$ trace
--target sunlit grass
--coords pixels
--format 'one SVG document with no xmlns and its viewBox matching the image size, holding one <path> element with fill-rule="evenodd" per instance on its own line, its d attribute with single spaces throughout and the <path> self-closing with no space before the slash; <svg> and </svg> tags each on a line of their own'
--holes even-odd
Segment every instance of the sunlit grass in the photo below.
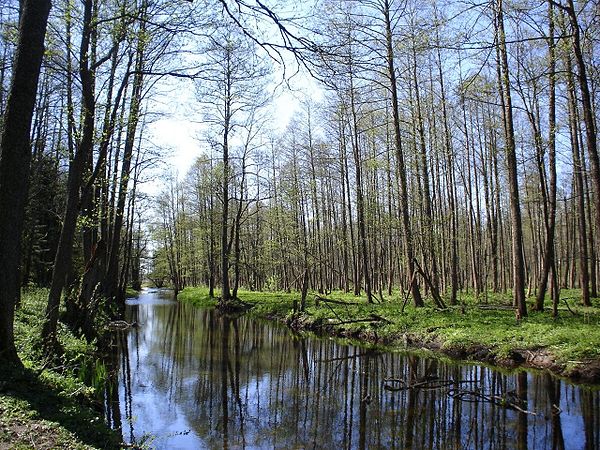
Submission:
<svg viewBox="0 0 600 450">
<path fill-rule="evenodd" d="M 333 292 L 327 298 L 348 302 L 348 305 L 320 302 L 318 307 L 315 302 L 315 293 L 310 293 L 307 299 L 307 306 L 303 319 L 305 324 L 314 329 L 318 325 L 335 326 L 340 323 L 369 317 L 374 313 L 390 322 L 370 322 L 350 323 L 337 326 L 336 331 L 351 335 L 376 332 L 378 341 L 394 344 L 402 343 L 408 336 L 412 341 L 427 343 L 446 349 L 467 349 L 474 346 L 483 346 L 498 356 L 504 356 L 515 350 L 532 350 L 545 349 L 560 363 L 565 363 L 590 359 L 600 359 L 600 299 L 593 299 L 593 307 L 584 307 L 580 305 L 581 292 L 576 290 L 566 290 L 561 293 L 561 302 L 558 319 L 552 319 L 549 300 L 546 304 L 548 309 L 543 312 L 530 311 L 528 317 L 517 322 L 514 311 L 510 308 L 511 300 L 510 293 L 480 295 L 477 299 L 471 294 L 459 293 L 459 305 L 442 310 L 434 309 L 430 301 L 425 308 L 413 308 L 410 298 L 402 312 L 404 297 L 398 290 L 390 297 L 385 295 L 383 303 L 368 304 L 365 296 L 355 296 L 351 293 Z M 254 305 L 249 314 L 285 321 L 292 315 L 294 301 L 300 301 L 300 293 L 266 292 L 255 292 L 240 290 L 238 296 L 242 301 Z M 203 288 L 186 288 L 179 296 L 180 300 L 187 301 L 200 306 L 215 306 L 217 301 L 208 297 L 208 290 Z M 565 298 L 572 312 L 565 306 Z M 528 303 L 533 304 L 534 299 L 530 298 Z"/>
</svg>

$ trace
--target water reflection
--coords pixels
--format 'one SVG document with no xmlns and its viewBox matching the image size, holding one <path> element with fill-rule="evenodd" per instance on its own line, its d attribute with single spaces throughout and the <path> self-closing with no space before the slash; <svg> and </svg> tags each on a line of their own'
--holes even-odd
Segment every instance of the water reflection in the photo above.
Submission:
<svg viewBox="0 0 600 450">
<path fill-rule="evenodd" d="M 128 306 L 127 320 L 138 322 L 141 326 L 114 335 L 115 350 L 108 364 L 114 368 L 113 389 L 107 388 L 107 419 L 114 427 L 122 429 L 124 441 L 159 448 L 271 448 L 510 449 L 600 449 L 600 397 L 597 391 L 569 385 L 548 375 L 535 375 L 524 372 L 508 375 L 482 367 L 451 365 L 410 355 L 381 353 L 336 344 L 333 340 L 304 338 L 292 335 L 287 329 L 262 321 L 221 316 L 210 310 L 202 310 L 159 298 L 157 293 L 146 293 L 133 305 Z"/>
</svg>

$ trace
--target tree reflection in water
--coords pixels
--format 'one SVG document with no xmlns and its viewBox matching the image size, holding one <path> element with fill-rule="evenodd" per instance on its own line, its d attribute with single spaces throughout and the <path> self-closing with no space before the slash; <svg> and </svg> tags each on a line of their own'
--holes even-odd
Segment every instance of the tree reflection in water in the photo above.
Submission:
<svg viewBox="0 0 600 450">
<path fill-rule="evenodd" d="M 136 304 L 128 307 L 128 320 L 138 322 L 140 326 L 114 336 L 115 351 L 106 365 L 118 368 L 118 377 L 113 377 L 106 393 L 106 416 L 111 425 L 122 429 L 124 440 L 132 443 L 151 440 L 151 446 L 157 448 L 298 448 L 483 449 L 528 449 L 600 448 L 600 397 L 597 391 L 567 384 L 546 374 L 518 373 L 506 374 L 480 366 L 449 364 L 412 355 L 378 352 L 340 344 L 332 340 L 296 336 L 284 327 L 244 317 L 231 317 L 173 302 L 158 300 L 156 293 L 146 293 Z"/>
</svg>

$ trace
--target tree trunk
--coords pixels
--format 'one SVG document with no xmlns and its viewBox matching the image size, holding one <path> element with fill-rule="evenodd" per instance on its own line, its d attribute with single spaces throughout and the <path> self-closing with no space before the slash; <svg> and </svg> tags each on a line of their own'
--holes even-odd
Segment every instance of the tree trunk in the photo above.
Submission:
<svg viewBox="0 0 600 450">
<path fill-rule="evenodd" d="M 503 16 L 503 0 L 497 0 L 497 22 L 499 62 L 499 81 L 502 101 L 505 132 L 506 157 L 508 169 L 508 176 L 511 216 L 513 273 L 513 283 L 514 305 L 518 319 L 527 316 L 525 289 L 525 274 L 523 250 L 523 242 L 521 213 L 519 195 L 518 177 L 512 108 L 512 104 L 508 62 Z"/>
<path fill-rule="evenodd" d="M 138 34 L 138 42 L 136 52 L 135 74 L 133 79 L 129 113 L 125 138 L 116 209 L 114 213 L 114 219 L 109 247 L 106 274 L 103 281 L 104 295 L 109 299 L 115 299 L 119 297 L 119 259 L 121 247 L 121 235 L 123 227 L 126 202 L 129 182 L 131 175 L 131 166 L 135 144 L 137 129 L 139 124 L 142 96 L 144 59 L 146 42 L 145 35 L 145 21 L 141 19 L 141 25 Z M 146 11 L 142 10 L 141 15 L 145 15 Z"/>
<path fill-rule="evenodd" d="M 553 316 L 557 314 L 558 286 L 556 282 L 555 239 L 557 178 L 556 167 L 556 63 L 554 33 L 554 17 L 552 0 L 548 0 L 549 36 L 549 90 L 548 123 L 549 132 L 548 137 L 548 156 L 549 174 L 547 200 L 547 212 L 545 216 L 546 236 L 543 266 L 538 288 L 536 303 L 536 309 L 540 311 L 544 310 L 544 302 L 549 276 L 552 272 L 551 296 L 553 300 Z"/>
<path fill-rule="evenodd" d="M 230 171 L 229 146 L 229 138 L 231 114 L 231 91 L 232 87 L 230 54 L 228 51 L 227 56 L 227 64 L 224 75 L 226 80 L 224 108 L 224 126 L 222 147 L 223 145 L 222 194 L 221 238 L 221 274 L 222 290 L 221 303 L 224 307 L 230 301 L 231 297 L 229 275 L 229 256 L 230 252 L 229 231 L 229 193 Z"/>
<path fill-rule="evenodd" d="M 71 269 L 73 244 L 79 207 L 80 196 L 79 192 L 82 182 L 85 163 L 92 151 L 94 132 L 95 105 L 93 73 L 90 69 L 90 61 L 89 57 L 92 27 L 93 0 L 86 0 L 84 6 L 84 14 L 80 53 L 80 65 L 79 70 L 82 87 L 82 97 L 83 127 L 81 140 L 70 163 L 67 184 L 67 201 L 63 221 L 63 225 L 54 262 L 54 268 L 42 334 L 45 348 L 49 351 L 53 351 L 58 343 L 56 335 L 61 294 L 66 282 L 66 278 Z"/>
<path fill-rule="evenodd" d="M 30 133 L 39 76 L 44 50 L 44 39 L 51 2 L 47 0 L 23 0 L 19 29 L 19 36 L 13 69 L 13 76 L 4 117 L 0 148 L 0 227 L 0 304 L 0 361 L 15 365 L 21 365 L 14 343 L 14 308 L 20 297 L 20 272 L 22 231 L 26 206 L 31 157 Z"/>
<path fill-rule="evenodd" d="M 446 161 L 446 181 L 449 213 L 450 217 L 450 269 L 450 304 L 454 306 L 457 302 L 458 280 L 458 222 L 456 209 L 455 190 L 454 161 L 454 151 L 452 145 L 452 137 L 450 131 L 445 88 L 445 82 L 443 74 L 440 46 L 437 44 L 437 53 L 438 73 L 441 93 L 442 107 L 442 114 L 444 129 L 444 146 Z M 436 41 L 439 45 L 439 35 L 436 27 Z"/>
<path fill-rule="evenodd" d="M 595 191 L 596 217 L 596 225 L 597 231 L 600 231 L 600 161 L 597 146 L 597 140 L 593 107 L 588 82 L 586 67 L 582 52 L 579 26 L 573 0 L 568 0 L 568 6 L 565 8 L 568 14 L 570 20 L 573 36 L 573 48 L 578 71 L 577 75 L 580 89 L 583 112 L 583 117 L 585 125 L 587 145 L 591 167 L 591 175 Z"/>
<path fill-rule="evenodd" d="M 410 289 L 415 307 L 419 307 L 424 306 L 424 304 L 414 272 L 414 258 L 412 237 L 409 212 L 407 177 L 401 138 L 399 110 L 396 75 L 393 49 L 389 0 L 384 0 L 384 15 L 386 30 L 387 72 L 390 85 L 394 130 L 395 146 L 400 188 L 400 206 L 401 210 L 402 226 L 404 234 L 404 250 L 408 272 L 408 277 L 411 282 Z"/>
<path fill-rule="evenodd" d="M 372 303 L 371 281 L 368 248 L 366 235 L 364 198 L 362 176 L 362 161 L 359 140 L 358 120 L 355 103 L 355 94 L 351 79 L 350 95 L 351 99 L 352 129 L 353 134 L 352 145 L 355 167 L 356 194 L 357 212 L 358 241 L 359 247 L 359 257 L 361 258 L 362 274 L 364 278 L 365 288 L 368 303 Z M 355 290 L 360 290 L 360 286 L 355 286 Z"/>
<path fill-rule="evenodd" d="M 569 56 L 567 66 L 567 82 L 569 105 L 568 109 L 569 115 L 569 126 L 570 130 L 573 164 L 574 194 L 577 206 L 577 226 L 579 231 L 578 236 L 579 273 L 580 287 L 582 291 L 582 301 L 585 306 L 591 306 L 589 283 L 588 252 L 587 239 L 587 230 L 585 200 L 585 190 L 583 176 L 583 167 L 580 149 L 578 119 L 576 97 L 574 82 L 571 70 L 572 64 Z"/>
</svg>

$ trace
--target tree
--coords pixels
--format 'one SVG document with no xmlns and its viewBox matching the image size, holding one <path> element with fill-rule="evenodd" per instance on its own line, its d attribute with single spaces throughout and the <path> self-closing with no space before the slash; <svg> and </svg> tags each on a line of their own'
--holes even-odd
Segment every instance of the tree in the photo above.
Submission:
<svg viewBox="0 0 600 450">
<path fill-rule="evenodd" d="M 80 191 L 83 179 L 86 162 L 92 157 L 94 133 L 94 121 L 96 109 L 94 91 L 95 83 L 93 66 L 95 62 L 89 58 L 97 52 L 91 51 L 94 44 L 92 39 L 93 31 L 92 21 L 94 0 L 85 0 L 84 5 L 83 27 L 81 37 L 79 69 L 82 91 L 82 128 L 75 152 L 69 166 L 69 172 L 67 184 L 67 197 L 62 228 L 54 263 L 53 277 L 49 293 L 45 319 L 42 332 L 42 338 L 46 349 L 53 352 L 57 346 L 57 330 L 60 300 L 67 275 L 71 268 L 73 248 L 73 243 L 80 204 Z"/>
<path fill-rule="evenodd" d="M 14 345 L 14 309 L 20 295 L 20 271 L 22 232 L 29 180 L 31 155 L 30 132 L 40 71 L 44 50 L 45 31 L 51 6 L 50 0 L 22 0 L 19 28 L 19 37 L 15 59 L 12 81 L 5 111 L 0 146 L 0 210 L 2 214 L 0 218 L 0 282 L 2 286 L 0 293 L 0 360 L 10 364 L 19 365 L 20 361 Z"/>
<path fill-rule="evenodd" d="M 382 7 L 382 11 L 384 19 L 387 74 L 391 96 L 391 105 L 393 118 L 394 140 L 396 156 L 396 163 L 398 166 L 398 173 L 400 184 L 400 204 L 402 223 L 404 235 L 404 249 L 409 278 L 410 276 L 409 287 L 413 298 L 414 306 L 419 307 L 424 305 L 415 275 L 412 230 L 410 221 L 408 196 L 407 173 L 400 129 L 400 124 L 398 94 L 393 43 L 392 28 L 391 9 L 390 0 L 383 0 Z"/>
<path fill-rule="evenodd" d="M 505 136 L 505 150 L 508 169 L 512 233 L 513 283 L 514 305 L 516 309 L 517 319 L 527 316 L 525 289 L 525 269 L 523 257 L 523 239 L 518 180 L 512 98 L 511 93 L 504 21 L 503 0 L 497 0 L 496 11 L 496 21 L 498 41 L 498 81 L 501 94 L 501 103 L 503 107 L 503 113 Z"/>
<path fill-rule="evenodd" d="M 255 108 L 264 104 L 262 89 L 267 74 L 254 45 L 245 38 L 230 20 L 218 23 L 222 28 L 210 38 L 206 50 L 206 74 L 202 76 L 203 81 L 200 85 L 198 95 L 202 103 L 208 106 L 204 121 L 215 126 L 218 131 L 217 135 L 209 138 L 222 154 L 221 165 L 221 221 L 220 225 L 221 263 L 221 305 L 226 306 L 232 298 L 230 277 L 231 255 L 236 226 L 230 215 L 232 184 L 235 177 L 233 169 L 232 140 L 238 127 L 246 120 L 254 118 L 252 112 Z"/>
</svg>

